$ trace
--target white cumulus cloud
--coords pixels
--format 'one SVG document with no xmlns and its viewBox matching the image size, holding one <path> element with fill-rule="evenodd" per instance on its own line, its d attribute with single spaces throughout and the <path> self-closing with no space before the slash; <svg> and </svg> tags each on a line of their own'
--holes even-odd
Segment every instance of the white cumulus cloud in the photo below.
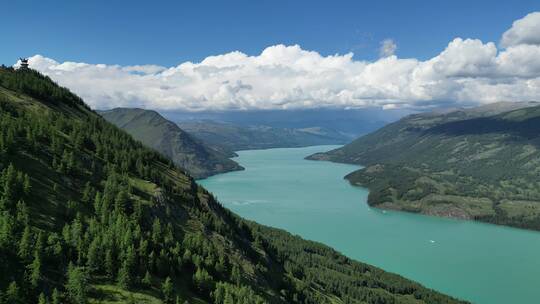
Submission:
<svg viewBox="0 0 540 304">
<path fill-rule="evenodd" d="M 381 42 L 381 58 L 374 61 L 355 60 L 352 53 L 324 56 L 314 51 L 305 50 L 297 45 L 276 45 L 268 47 L 259 54 L 251 56 L 238 51 L 208 57 L 200 62 L 184 62 L 172 67 L 150 65 L 130 66 L 61 62 L 39 55 L 30 58 L 30 67 L 42 72 L 81 96 L 94 108 L 103 109 L 115 107 L 140 107 L 164 110 L 286 109 L 330 107 L 344 108 L 373 106 L 387 108 L 427 108 L 452 103 L 456 106 L 502 101 L 540 100 L 540 13 L 532 13 L 514 22 L 511 28 L 503 34 L 501 41 L 502 49 L 498 49 L 494 42 L 484 42 L 478 39 L 458 38 L 453 40 L 437 55 L 427 60 L 420 60 L 412 58 L 399 58 L 394 54 L 396 47 L 392 39 Z"/>
<path fill-rule="evenodd" d="M 386 39 L 382 41 L 381 42 L 379 52 L 380 57 L 387 57 L 393 55 L 394 55 L 395 51 L 396 51 L 397 47 L 396 43 L 391 39 Z"/>
<path fill-rule="evenodd" d="M 523 44 L 536 45 L 540 45 L 540 12 L 534 12 L 529 14 L 523 18 L 515 21 L 510 29 L 505 32 L 502 37 L 501 42 L 502 47 L 508 47 Z"/>
</svg>

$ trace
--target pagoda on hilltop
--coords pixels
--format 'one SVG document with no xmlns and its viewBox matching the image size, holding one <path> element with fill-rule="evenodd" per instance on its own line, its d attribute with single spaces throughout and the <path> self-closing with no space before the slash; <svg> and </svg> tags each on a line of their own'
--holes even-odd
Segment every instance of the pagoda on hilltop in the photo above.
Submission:
<svg viewBox="0 0 540 304">
<path fill-rule="evenodd" d="M 20 58 L 20 69 L 29 69 L 29 65 L 28 60 L 27 58 Z"/>
</svg>

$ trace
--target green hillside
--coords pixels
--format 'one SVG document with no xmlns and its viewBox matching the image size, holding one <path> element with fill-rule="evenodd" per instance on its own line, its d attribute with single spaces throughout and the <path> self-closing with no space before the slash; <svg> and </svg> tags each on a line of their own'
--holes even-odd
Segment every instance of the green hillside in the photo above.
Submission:
<svg viewBox="0 0 540 304">
<path fill-rule="evenodd" d="M 224 152 L 254 149 L 283 148 L 288 147 L 300 147 L 316 145 L 344 144 L 350 141 L 350 138 L 338 132 L 324 128 L 315 127 L 311 128 L 294 129 L 284 128 L 277 128 L 266 126 L 242 126 L 230 123 L 212 121 L 208 120 L 202 121 L 181 121 L 177 123 L 182 129 L 196 137 Z"/>
<path fill-rule="evenodd" d="M 459 303 L 455 300 L 401 277 L 349 259 L 321 244 L 302 240 L 283 231 L 262 226 L 242 219 L 225 209 L 208 193 L 169 160 L 145 146 L 89 109 L 81 99 L 34 71 L 0 67 L 0 303 L 299 303 Z"/>
<path fill-rule="evenodd" d="M 136 139 L 171 159 L 177 165 L 187 170 L 192 177 L 199 178 L 204 178 L 215 174 L 244 169 L 230 158 L 229 154 L 210 147 L 182 130 L 175 124 L 167 120 L 155 111 L 139 109 L 120 108 L 99 112 L 105 119 L 126 131 Z"/>
<path fill-rule="evenodd" d="M 429 113 L 412 115 L 363 137 L 339 149 L 327 153 L 312 155 L 309 159 L 316 159 L 361 164 L 367 167 L 346 176 L 353 184 L 369 187 L 368 204 L 379 207 L 433 215 L 477 220 L 518 227 L 540 230 L 540 108 L 537 103 L 499 103 L 472 109 L 451 111 L 446 113 Z"/>
</svg>

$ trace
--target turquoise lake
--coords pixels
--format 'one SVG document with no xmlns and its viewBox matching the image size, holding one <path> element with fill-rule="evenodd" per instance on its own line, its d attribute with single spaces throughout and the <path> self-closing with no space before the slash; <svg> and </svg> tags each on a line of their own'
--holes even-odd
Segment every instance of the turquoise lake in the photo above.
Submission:
<svg viewBox="0 0 540 304">
<path fill-rule="evenodd" d="M 540 233 L 468 221 L 463 221 L 381 210 L 370 208 L 366 202 L 368 190 L 352 186 L 342 177 L 360 167 L 352 165 L 303 160 L 307 155 L 332 149 L 339 146 L 316 146 L 314 147 L 240 151 L 234 160 L 240 163 L 246 170 L 214 176 L 198 182 L 210 191 L 227 207 L 243 217 L 271 226 L 285 229 L 304 238 L 321 242 L 334 248 L 351 258 L 374 265 L 417 281 L 428 287 L 459 298 L 482 304 L 540 303 Z"/>
</svg>

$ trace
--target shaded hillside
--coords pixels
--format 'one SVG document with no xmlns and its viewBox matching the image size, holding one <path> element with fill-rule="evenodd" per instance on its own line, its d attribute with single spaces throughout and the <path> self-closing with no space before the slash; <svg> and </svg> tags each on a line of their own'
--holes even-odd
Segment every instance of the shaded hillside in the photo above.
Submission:
<svg viewBox="0 0 540 304">
<path fill-rule="evenodd" d="M 346 176 L 352 183 L 368 187 L 370 191 L 368 204 L 380 207 L 434 215 L 472 219 L 525 228 L 540 230 L 540 166 L 540 107 L 535 103 L 516 103 L 512 104 L 497 104 L 466 110 L 458 110 L 445 113 L 429 113 L 412 115 L 363 137 L 337 150 L 311 156 L 309 158 L 361 164 L 367 167 Z"/>
<path fill-rule="evenodd" d="M 168 159 L 145 146 L 89 109 L 78 97 L 36 72 L 0 67 L 0 261 L 0 303 L 292 303 L 458 303 L 458 301 L 425 288 L 416 283 L 365 264 L 353 261 L 323 245 L 303 240 L 280 230 L 268 228 L 242 219 L 225 209 L 206 191 Z"/>
<path fill-rule="evenodd" d="M 219 122 L 206 120 L 204 121 L 184 121 L 178 122 L 178 125 L 187 132 L 223 151 L 233 151 L 253 149 L 259 149 L 287 147 L 299 147 L 316 145 L 343 144 L 349 142 L 350 138 L 338 132 L 328 129 L 316 127 L 296 129 L 277 128 L 266 126 L 242 126 L 229 123 Z"/>
<path fill-rule="evenodd" d="M 188 171 L 190 175 L 196 178 L 204 178 L 215 174 L 244 169 L 234 161 L 229 159 L 230 153 L 223 152 L 208 146 L 185 132 L 172 122 L 168 121 L 155 111 L 139 109 L 121 108 L 99 112 L 105 119 L 126 131 L 136 139 L 171 159 L 174 163 Z"/>
</svg>

